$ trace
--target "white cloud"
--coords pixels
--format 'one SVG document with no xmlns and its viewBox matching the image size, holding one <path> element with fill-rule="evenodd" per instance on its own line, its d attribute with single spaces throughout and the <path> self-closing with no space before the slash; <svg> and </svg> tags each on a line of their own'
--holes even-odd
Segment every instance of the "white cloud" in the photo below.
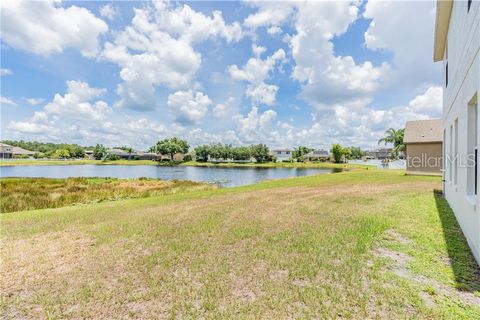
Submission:
<svg viewBox="0 0 480 320">
<path fill-rule="evenodd" d="M 234 117 L 237 123 L 237 131 L 242 140 L 246 143 L 255 143 L 261 141 L 264 143 L 269 142 L 276 141 L 276 139 L 280 137 L 277 131 L 275 131 L 275 121 L 277 113 L 271 109 L 264 112 L 265 113 L 259 113 L 258 107 L 252 107 L 251 110 L 246 117 L 239 115 Z"/>
<path fill-rule="evenodd" d="M 276 101 L 276 95 L 280 87 L 273 85 L 269 85 L 263 82 L 262 82 L 258 84 L 252 84 L 247 86 L 246 94 L 251 100 L 254 105 L 263 104 L 269 106 L 273 106 Z"/>
<path fill-rule="evenodd" d="M 0 70 L 0 74 L 1 76 L 5 76 L 12 75 L 13 73 L 10 69 L 2 68 Z"/>
<path fill-rule="evenodd" d="M 30 119 L 26 121 L 12 121 L 8 126 L 8 130 L 13 130 L 19 133 L 28 134 L 43 134 L 48 132 L 52 134 L 53 128 L 49 123 L 47 114 L 44 112 L 40 112 L 36 111 Z"/>
<path fill-rule="evenodd" d="M 116 14 L 117 14 L 116 9 L 111 3 L 105 5 L 100 8 L 100 14 L 101 16 L 110 20 L 113 20 Z"/>
<path fill-rule="evenodd" d="M 226 108 L 225 104 L 218 104 L 214 107 L 213 112 L 213 116 L 218 118 L 225 117 L 227 114 L 226 109 L 227 111 L 227 106 Z"/>
<path fill-rule="evenodd" d="M 196 92 L 195 94 L 190 90 L 186 91 L 178 91 L 168 96 L 168 101 L 167 103 L 170 108 L 175 116 L 176 121 L 183 124 L 189 124 L 198 123 L 205 116 L 208 111 L 208 107 L 212 102 L 209 97 L 201 92 Z"/>
<path fill-rule="evenodd" d="M 436 82 L 439 78 L 439 65 L 432 63 L 433 41 L 435 10 L 435 1 L 381 1 L 373 0 L 366 3 L 364 17 L 372 20 L 369 27 L 365 33 L 365 44 L 368 49 L 394 52 L 393 62 L 395 67 L 395 74 L 396 84 L 413 88 L 426 82 Z"/>
<path fill-rule="evenodd" d="M 274 106 L 276 99 L 276 94 L 278 90 L 278 86 L 273 85 L 269 85 L 264 82 L 269 76 L 277 64 L 282 64 L 286 62 L 286 55 L 283 49 L 279 49 L 270 56 L 263 60 L 260 57 L 262 53 L 266 51 L 265 47 L 260 47 L 254 44 L 252 46 L 252 50 L 255 56 L 249 59 L 245 65 L 241 68 L 236 65 L 232 65 L 228 67 L 228 70 L 232 79 L 247 81 L 249 84 L 246 90 L 246 94 L 251 100 L 253 104 L 264 104 L 270 106 Z"/>
<path fill-rule="evenodd" d="M 237 65 L 231 65 L 228 69 L 230 74 L 233 79 L 239 80 L 243 80 L 247 81 L 251 83 L 259 83 L 264 81 L 268 76 L 275 66 L 276 62 L 285 62 L 286 55 L 283 49 L 278 49 L 275 53 L 263 60 L 259 57 L 254 58 L 250 58 L 247 62 L 245 66 L 240 69 Z M 258 49 L 254 49 L 255 54 L 259 52 Z"/>
<path fill-rule="evenodd" d="M 46 99 L 40 98 L 26 98 L 25 100 L 31 105 L 37 105 L 43 102 Z"/>
<path fill-rule="evenodd" d="M 173 7 L 162 1 L 158 1 L 152 6 L 148 5 L 140 9 L 134 9 L 135 13 L 131 24 L 116 36 L 114 42 L 107 42 L 101 57 L 116 64 L 121 68 L 120 76 L 123 81 L 116 89 L 121 98 L 116 105 L 138 110 L 153 110 L 157 105 L 155 90 L 157 86 L 163 85 L 175 90 L 191 88 L 194 76 L 201 65 L 201 55 L 193 49 L 193 44 L 202 41 L 212 38 L 224 38 L 227 42 L 239 40 L 241 36 L 241 29 L 239 24 L 226 24 L 219 12 L 213 12 L 212 17 L 193 10 L 187 5 Z"/>
<path fill-rule="evenodd" d="M 272 26 L 267 29 L 267 33 L 271 35 L 272 36 L 279 35 L 283 32 L 281 28 L 277 26 Z"/>
<path fill-rule="evenodd" d="M 377 67 L 368 61 L 358 65 L 351 56 L 338 56 L 334 54 L 332 40 L 334 36 L 338 36 L 346 32 L 350 24 L 358 18 L 358 12 L 357 3 L 348 1 L 336 2 L 327 2 L 306 2 L 297 5 L 297 12 L 295 16 L 295 25 L 296 33 L 289 40 L 295 65 L 292 77 L 303 84 L 301 96 L 318 109 L 326 108 L 343 103 L 349 103 L 381 89 L 381 83 L 386 81 L 389 70 L 389 65 L 384 63 Z"/>
<path fill-rule="evenodd" d="M 42 134 L 51 131 L 51 127 L 47 125 L 35 123 L 36 122 L 22 121 L 12 121 L 8 126 L 9 131 L 10 130 L 14 130 L 20 133 L 33 134 Z"/>
<path fill-rule="evenodd" d="M 251 4 L 258 8 L 257 12 L 249 15 L 244 21 L 244 25 L 248 28 L 254 29 L 260 27 L 277 27 L 285 22 L 293 12 L 293 2 L 289 1 L 256 1 Z"/>
<path fill-rule="evenodd" d="M 2 32 L 2 41 L 14 48 L 45 56 L 56 53 L 60 53 L 66 48 L 76 48 L 86 57 L 95 57 L 99 50 L 98 37 L 107 32 L 108 25 L 85 8 L 81 8 L 76 6 L 62 7 L 59 1 L 48 0 L 50 1 L 2 1 L 1 6 Z"/>
<path fill-rule="evenodd" d="M 257 59 L 265 52 L 266 52 L 267 48 L 262 46 L 259 46 L 254 43 L 252 45 L 252 51 Z"/>
<path fill-rule="evenodd" d="M 100 120 L 104 118 L 106 114 L 110 112 L 111 109 L 106 102 L 97 99 L 106 92 L 107 89 L 91 88 L 88 83 L 77 81 L 67 81 L 67 92 L 65 95 L 55 94 L 54 99 L 43 108 L 47 113 L 56 115 L 88 120 Z"/>
<path fill-rule="evenodd" d="M 211 18 L 205 15 L 192 9 L 187 4 L 173 8 L 165 1 L 159 1 L 154 3 L 156 8 L 155 14 L 156 18 L 155 20 L 159 29 L 164 31 L 177 38 L 188 43 L 203 41 L 211 37 L 218 37 L 225 38 L 228 42 L 233 41 L 238 41 L 242 36 L 242 32 L 240 24 L 236 22 L 229 25 L 225 23 L 221 11 L 213 11 Z"/>
<path fill-rule="evenodd" d="M 430 86 L 422 95 L 418 95 L 409 102 L 407 106 L 394 107 L 389 111 L 392 115 L 392 119 L 403 122 L 410 120 L 414 120 L 434 118 L 441 118 L 442 114 L 443 96 L 442 87 L 436 86 Z"/>
<path fill-rule="evenodd" d="M 1 96 L 0 99 L 0 104 L 3 105 L 17 106 L 17 103 L 11 99 L 3 96 Z"/>
<path fill-rule="evenodd" d="M 220 103 L 216 105 L 213 109 L 213 116 L 217 118 L 224 118 L 231 115 L 233 111 L 235 99 L 234 97 L 229 97 L 225 103 Z"/>
</svg>

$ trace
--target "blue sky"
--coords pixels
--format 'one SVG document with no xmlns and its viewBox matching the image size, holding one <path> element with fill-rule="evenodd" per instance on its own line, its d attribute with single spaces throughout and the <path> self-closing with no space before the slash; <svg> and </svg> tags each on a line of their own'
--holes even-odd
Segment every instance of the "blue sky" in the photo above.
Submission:
<svg viewBox="0 0 480 320">
<path fill-rule="evenodd" d="M 373 149 L 385 129 L 403 127 L 406 120 L 440 117 L 442 99 L 440 67 L 432 62 L 432 55 L 435 2 L 389 1 L 245 2 L 104 2 L 4 1 L 2 5 L 1 69 L 1 138 L 76 143 L 87 145 L 102 143 L 112 147 L 127 144 L 139 149 L 146 148 L 160 139 L 175 135 L 186 139 L 193 145 L 215 142 L 230 143 L 236 145 L 263 142 L 273 147 L 294 147 L 300 145 L 328 148 L 333 142 Z"/>
</svg>

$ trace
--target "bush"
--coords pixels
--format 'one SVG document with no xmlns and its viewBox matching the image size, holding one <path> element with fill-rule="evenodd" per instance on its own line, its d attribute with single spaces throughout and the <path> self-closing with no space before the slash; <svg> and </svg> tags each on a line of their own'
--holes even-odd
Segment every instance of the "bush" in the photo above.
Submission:
<svg viewBox="0 0 480 320">
<path fill-rule="evenodd" d="M 13 158 L 18 159 L 28 159 L 29 157 L 28 155 L 24 154 L 16 154 L 18 155 L 14 155 Z"/>
<path fill-rule="evenodd" d="M 111 154 L 107 156 L 108 160 L 113 161 L 120 160 L 120 157 L 117 155 L 115 154 Z"/>
<path fill-rule="evenodd" d="M 188 154 L 184 156 L 183 161 L 192 161 L 192 156 L 189 154 Z"/>
</svg>

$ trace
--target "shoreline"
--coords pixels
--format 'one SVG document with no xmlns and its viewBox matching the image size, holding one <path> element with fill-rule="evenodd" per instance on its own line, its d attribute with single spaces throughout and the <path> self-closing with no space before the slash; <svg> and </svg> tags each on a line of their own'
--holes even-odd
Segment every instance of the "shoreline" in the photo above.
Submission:
<svg viewBox="0 0 480 320">
<path fill-rule="evenodd" d="M 108 161 L 83 159 L 73 160 L 22 160 L 4 160 L 0 161 L 0 167 L 24 166 L 28 166 L 73 165 L 120 165 L 137 166 L 141 165 L 158 166 L 180 166 L 203 167 L 223 167 L 264 168 L 323 168 L 330 169 L 334 168 L 345 169 L 374 169 L 371 165 L 363 164 L 352 164 L 342 163 L 340 164 L 328 162 L 281 162 L 277 163 L 273 162 L 261 163 L 216 163 L 191 161 L 178 163 L 165 162 L 161 163 L 150 160 L 122 160 Z"/>
</svg>

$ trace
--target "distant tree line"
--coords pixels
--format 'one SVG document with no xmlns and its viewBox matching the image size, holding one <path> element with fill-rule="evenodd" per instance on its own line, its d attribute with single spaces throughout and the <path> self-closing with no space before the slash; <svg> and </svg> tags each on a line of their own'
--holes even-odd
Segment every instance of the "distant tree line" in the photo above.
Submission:
<svg viewBox="0 0 480 320">
<path fill-rule="evenodd" d="M 264 144 L 259 144 L 248 146 L 242 146 L 234 147 L 229 144 L 224 144 L 216 143 L 218 144 L 202 145 L 199 146 L 194 149 L 197 161 L 206 161 L 210 158 L 217 159 L 231 159 L 235 161 L 250 160 L 248 159 L 254 158 L 258 162 L 265 162 L 272 161 L 272 156 L 270 155 L 268 147 Z"/>
<path fill-rule="evenodd" d="M 4 140 L 3 143 L 14 146 L 37 152 L 34 155 L 35 158 L 84 158 L 86 150 L 93 150 L 93 159 L 102 160 L 115 160 L 119 159 L 118 155 L 108 153 L 108 148 L 101 144 L 89 147 L 83 147 L 77 144 L 55 143 L 48 143 L 33 141 L 24 141 Z M 275 161 L 275 157 L 270 154 L 269 149 L 265 144 L 256 144 L 248 146 L 233 146 L 229 144 L 214 143 L 197 146 L 194 150 L 197 161 L 207 161 L 210 159 L 230 159 L 234 161 L 246 161 L 252 158 L 259 162 L 264 162 Z M 159 140 L 156 144 L 149 148 L 149 152 L 166 155 L 173 161 L 175 154 L 179 153 L 185 155 L 188 153 L 190 146 L 188 142 L 176 137 Z M 351 159 L 360 159 L 367 154 L 359 147 L 345 147 L 338 144 L 333 144 L 331 150 L 334 162 L 341 163 Z M 403 148 L 403 130 L 399 130 L 391 132 L 387 131 L 390 135 L 378 142 L 393 142 L 398 153 Z M 315 149 L 304 146 L 297 146 L 292 153 L 292 161 L 304 161 L 304 156 Z M 134 153 L 133 148 L 126 146 L 121 146 L 114 149 L 120 149 L 131 155 Z M 187 155 L 185 161 L 191 160 L 191 156 Z"/>
</svg>

